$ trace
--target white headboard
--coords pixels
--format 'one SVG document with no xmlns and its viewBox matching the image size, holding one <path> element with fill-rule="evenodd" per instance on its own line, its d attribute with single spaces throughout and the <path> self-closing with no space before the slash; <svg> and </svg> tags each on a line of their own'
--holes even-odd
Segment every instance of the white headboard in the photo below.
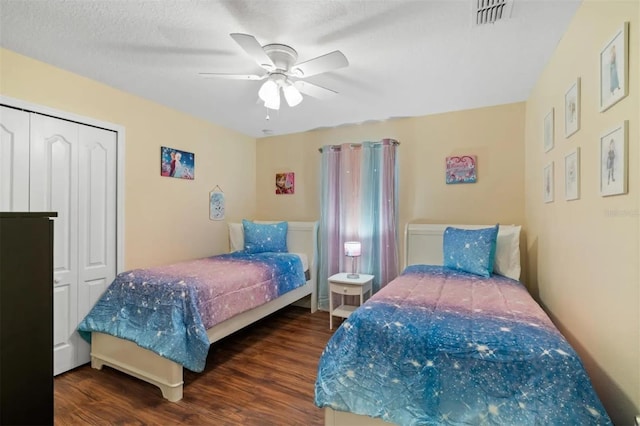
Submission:
<svg viewBox="0 0 640 426">
<path fill-rule="evenodd" d="M 311 275 L 311 279 L 315 282 L 317 274 L 318 246 L 318 242 L 317 238 L 318 232 L 318 222 L 301 222 L 289 221 L 287 233 L 287 247 L 289 252 L 296 253 L 305 253 L 309 262 L 309 267 Z M 233 228 L 237 232 L 242 232 L 242 223 L 229 223 L 229 230 Z M 255 223 L 261 223 L 265 224 L 272 223 L 277 223 L 281 221 L 260 221 L 256 220 Z"/>
<path fill-rule="evenodd" d="M 490 227 L 495 225 L 468 225 L 446 224 L 407 224 L 405 228 L 405 267 L 409 265 L 416 264 L 443 265 L 443 235 L 446 228 L 450 226 L 458 228 L 469 229 L 477 229 Z M 511 228 L 516 225 L 500 225 L 500 230 Z"/>
</svg>

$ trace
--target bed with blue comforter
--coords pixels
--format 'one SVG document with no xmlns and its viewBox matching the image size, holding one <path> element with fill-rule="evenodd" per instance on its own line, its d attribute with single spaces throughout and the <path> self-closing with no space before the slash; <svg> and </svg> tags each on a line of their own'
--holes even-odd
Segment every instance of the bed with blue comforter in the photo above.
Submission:
<svg viewBox="0 0 640 426">
<path fill-rule="evenodd" d="M 163 357 L 174 361 L 195 372 L 203 372 L 210 343 L 207 333 L 208 329 L 234 316 L 264 304 L 305 284 L 306 280 L 300 256 L 294 254 L 266 252 L 251 254 L 243 252 L 234 252 L 165 266 L 132 270 L 119 274 L 77 328 L 81 336 L 90 342 L 92 332 L 100 332 L 128 340 Z"/>
<path fill-rule="evenodd" d="M 359 308 L 343 323 L 329 341 L 320 359 L 315 389 L 316 406 L 378 418 L 401 425 L 482 424 L 526 425 L 607 425 L 611 422 L 594 390 L 580 358 L 519 281 L 497 275 L 487 278 L 438 266 L 412 265 Z"/>
</svg>

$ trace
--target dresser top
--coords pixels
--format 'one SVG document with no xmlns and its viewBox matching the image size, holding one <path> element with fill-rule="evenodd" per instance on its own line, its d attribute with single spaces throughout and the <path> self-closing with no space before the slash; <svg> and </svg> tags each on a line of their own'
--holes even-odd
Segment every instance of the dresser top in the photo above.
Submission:
<svg viewBox="0 0 640 426">
<path fill-rule="evenodd" d="M 0 218 L 31 218 L 52 217 L 56 217 L 58 216 L 57 212 L 0 212 Z"/>
</svg>

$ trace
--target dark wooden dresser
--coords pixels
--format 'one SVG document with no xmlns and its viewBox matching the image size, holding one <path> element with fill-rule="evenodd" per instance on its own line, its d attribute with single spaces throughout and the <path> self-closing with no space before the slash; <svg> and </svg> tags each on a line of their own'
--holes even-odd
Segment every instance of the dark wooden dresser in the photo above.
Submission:
<svg viewBox="0 0 640 426">
<path fill-rule="evenodd" d="M 0 212 L 0 425 L 52 425 L 54 417 L 53 376 L 53 219 L 58 213 L 40 212 Z"/>
</svg>

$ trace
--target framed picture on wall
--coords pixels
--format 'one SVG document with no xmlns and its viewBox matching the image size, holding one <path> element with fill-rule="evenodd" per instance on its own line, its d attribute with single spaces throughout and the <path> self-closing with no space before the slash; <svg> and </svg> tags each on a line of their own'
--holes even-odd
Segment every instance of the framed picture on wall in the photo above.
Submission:
<svg viewBox="0 0 640 426">
<path fill-rule="evenodd" d="M 553 161 L 544 167 L 543 174 L 543 198 L 545 203 L 549 203 L 554 201 L 554 165 Z"/>
<path fill-rule="evenodd" d="M 605 196 L 617 195 L 627 193 L 627 178 L 628 174 L 627 169 L 628 160 L 627 155 L 627 137 L 628 121 L 625 122 L 602 135 L 600 139 L 600 195 Z"/>
<path fill-rule="evenodd" d="M 565 136 L 567 138 L 578 131 L 580 127 L 580 78 L 577 78 L 577 80 L 573 82 L 565 94 Z"/>
<path fill-rule="evenodd" d="M 616 32 L 600 52 L 600 111 L 603 112 L 628 95 L 628 34 L 629 22 L 625 22 Z"/>
<path fill-rule="evenodd" d="M 577 147 L 565 155 L 565 200 L 575 200 L 580 198 L 580 149 Z"/>
<path fill-rule="evenodd" d="M 544 145 L 544 151 L 547 152 L 551 150 L 554 146 L 554 109 L 552 108 L 547 114 L 544 119 L 543 131 Z"/>
<path fill-rule="evenodd" d="M 178 178 L 192 180 L 194 179 L 195 159 L 195 155 L 192 153 L 172 148 L 161 146 L 161 176 Z"/>
<path fill-rule="evenodd" d="M 475 183 L 477 180 L 477 171 L 476 167 L 477 163 L 477 157 L 474 155 L 465 155 L 461 156 L 454 156 L 446 157 L 445 164 L 446 170 L 446 174 L 445 178 L 446 184 L 469 183 Z"/>
<path fill-rule="evenodd" d="M 292 172 L 284 172 L 282 173 L 276 173 L 275 180 L 275 186 L 276 184 L 275 193 L 278 194 L 295 194 L 295 174 Z"/>
</svg>

